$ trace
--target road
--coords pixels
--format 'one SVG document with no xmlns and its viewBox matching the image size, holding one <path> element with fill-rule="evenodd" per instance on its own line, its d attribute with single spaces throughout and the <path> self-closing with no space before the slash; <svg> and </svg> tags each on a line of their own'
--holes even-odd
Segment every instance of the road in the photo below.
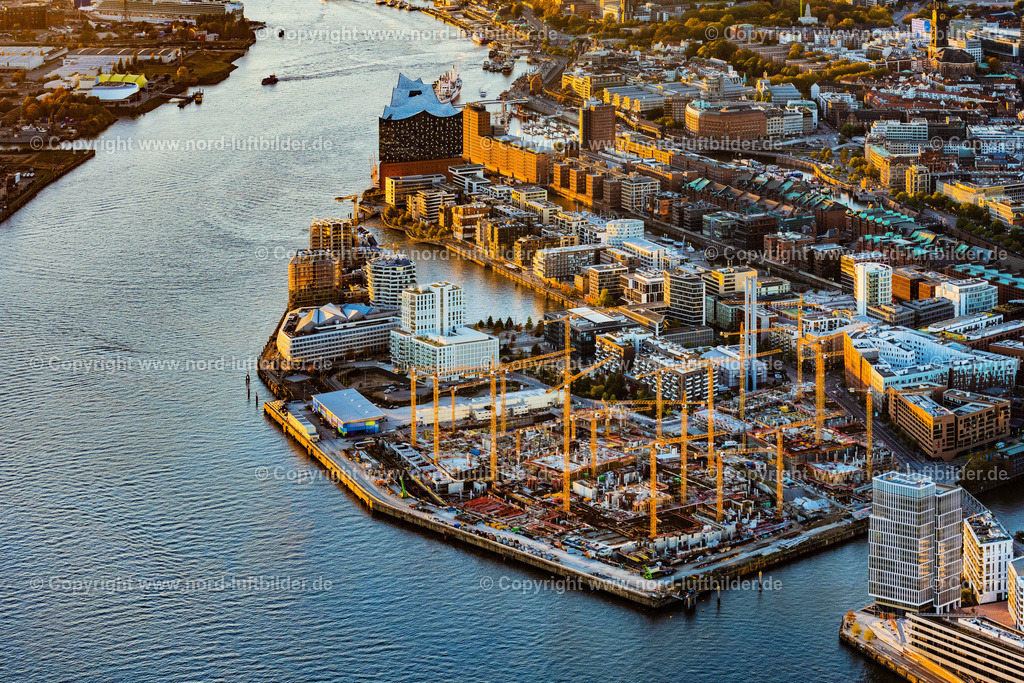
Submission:
<svg viewBox="0 0 1024 683">
<path fill-rule="evenodd" d="M 883 444 L 894 456 L 895 460 L 907 469 L 917 472 L 925 473 L 935 479 L 942 479 L 948 481 L 955 479 L 955 466 L 951 463 L 930 460 L 907 445 L 881 420 L 876 408 L 872 426 L 874 442 Z M 825 395 L 837 401 L 855 420 L 866 423 L 866 409 L 862 392 L 851 393 L 842 386 L 842 381 L 838 376 L 826 375 L 825 382 Z"/>
<path fill-rule="evenodd" d="M 926 208 L 923 212 L 925 216 L 932 220 L 943 224 L 950 227 L 955 227 L 956 220 L 954 216 L 942 213 L 930 208 Z"/>
</svg>

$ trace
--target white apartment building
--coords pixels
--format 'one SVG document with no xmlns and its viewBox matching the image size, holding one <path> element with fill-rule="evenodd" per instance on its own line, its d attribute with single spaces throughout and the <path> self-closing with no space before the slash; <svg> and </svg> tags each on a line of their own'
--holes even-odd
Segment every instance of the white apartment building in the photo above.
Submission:
<svg viewBox="0 0 1024 683">
<path fill-rule="evenodd" d="M 320 364 L 381 353 L 387 350 L 391 333 L 399 326 L 399 318 L 394 311 L 382 311 L 376 308 L 359 304 L 329 305 L 298 309 L 288 313 L 278 333 L 276 342 L 279 351 L 286 362 L 293 365 Z"/>
<path fill-rule="evenodd" d="M 544 188 L 533 185 L 519 186 L 512 187 L 509 200 L 513 203 L 520 209 L 525 210 L 527 202 L 545 202 L 548 198 L 548 191 Z"/>
<path fill-rule="evenodd" d="M 948 299 L 953 303 L 955 317 L 990 311 L 998 304 L 998 288 L 981 279 L 970 279 L 968 280 L 955 280 L 942 282 L 935 292 L 936 297 Z"/>
<path fill-rule="evenodd" d="M 804 120 L 803 111 L 799 109 L 789 109 L 787 108 L 782 115 L 783 123 L 783 135 L 787 137 L 803 135 L 804 130 Z"/>
<path fill-rule="evenodd" d="M 552 225 L 555 230 L 564 233 L 580 236 L 580 241 L 585 244 L 584 234 L 588 232 L 602 232 L 605 227 L 606 221 L 599 216 L 589 212 L 577 212 L 559 211 L 552 219 Z"/>
<path fill-rule="evenodd" d="M 621 247 L 628 253 L 639 260 L 638 270 L 661 270 L 675 265 L 670 258 L 666 247 L 642 238 L 625 240 Z"/>
<path fill-rule="evenodd" d="M 643 221 L 634 219 L 615 219 L 607 222 L 605 226 L 605 242 L 610 246 L 620 247 L 627 240 L 644 238 L 644 225 Z"/>
<path fill-rule="evenodd" d="M 534 256 L 534 274 L 542 278 L 552 278 L 562 280 L 572 277 L 581 271 L 585 266 L 594 265 L 601 247 L 590 245 L 573 245 L 575 246 L 556 247 L 538 250 Z"/>
<path fill-rule="evenodd" d="M 662 271 L 638 270 L 622 277 L 623 283 L 623 296 L 630 304 L 649 304 L 659 302 L 664 299 L 664 293 L 665 277 Z"/>
<path fill-rule="evenodd" d="M 413 334 L 429 333 L 446 335 L 457 327 L 464 325 L 464 306 L 463 291 L 460 287 L 446 282 L 409 288 L 402 292 L 402 329 Z"/>
<path fill-rule="evenodd" d="M 854 289 L 858 315 L 866 315 L 868 308 L 873 306 L 888 305 L 892 303 L 892 268 L 882 263 L 857 263 L 854 268 Z"/>
<path fill-rule="evenodd" d="M 646 198 L 655 194 L 660 190 L 660 184 L 658 180 L 634 173 L 621 180 L 621 205 L 623 209 L 636 213 L 646 213 Z"/>
<path fill-rule="evenodd" d="M 881 120 L 871 124 L 870 135 L 878 135 L 885 139 L 884 149 L 894 154 L 918 153 L 921 147 L 927 145 L 929 140 L 928 125 L 926 119 L 914 119 L 909 123 L 887 120 Z"/>
<path fill-rule="evenodd" d="M 981 38 L 974 37 L 973 31 L 969 36 L 958 38 L 950 37 L 948 41 L 949 47 L 961 49 L 971 55 L 979 64 L 984 58 Z"/>
<path fill-rule="evenodd" d="M 793 108 L 806 109 L 811 113 L 812 127 L 817 130 L 818 125 L 818 106 L 817 102 L 813 100 L 791 99 L 792 100 L 787 100 L 785 104 L 787 108 Z"/>
<path fill-rule="evenodd" d="M 416 285 L 416 270 L 415 263 L 406 257 L 389 254 L 376 257 L 368 262 L 363 266 L 370 298 L 372 304 L 379 307 L 397 309 L 401 307 L 403 291 Z"/>
<path fill-rule="evenodd" d="M 938 485 L 926 476 L 914 473 L 891 471 L 873 478 L 873 498 L 869 532 L 869 593 L 880 607 L 911 612 L 933 611 L 942 612 L 959 606 L 961 597 L 963 526 L 960 488 Z"/>
<path fill-rule="evenodd" d="M 924 383 L 939 383 L 951 388 L 975 391 L 995 386 L 1013 388 L 1020 359 L 969 348 L 955 342 L 904 328 L 887 326 L 879 324 L 860 330 L 854 330 L 847 333 L 849 341 L 845 346 L 846 377 L 848 382 L 861 386 L 870 386 L 877 400 L 884 400 L 891 388 L 900 389 Z"/>
<path fill-rule="evenodd" d="M 706 318 L 705 283 L 697 273 L 684 271 L 679 269 L 664 270 L 665 280 L 665 300 L 668 305 L 669 316 L 677 320 L 685 327 L 702 326 L 706 324 Z"/>
<path fill-rule="evenodd" d="M 390 339 L 392 361 L 397 369 L 419 368 L 423 373 L 438 372 L 442 379 L 458 378 L 466 368 L 487 368 L 498 361 L 499 339 L 464 326 L 464 308 L 463 291 L 460 287 L 444 282 L 410 288 L 402 292 L 401 329 L 392 330 Z"/>
<path fill-rule="evenodd" d="M 985 125 L 968 126 L 968 137 L 973 148 L 978 153 L 990 154 L 1001 152 L 1019 152 L 1024 149 L 1024 126 L 1016 125 L 987 124 Z"/>
<path fill-rule="evenodd" d="M 1006 530 L 995 520 L 991 512 L 968 517 L 963 523 L 963 562 L 964 578 L 974 592 L 979 604 L 1002 601 L 1007 599 L 1008 591 L 1009 566 L 1013 556 L 1013 542 Z"/>
<path fill-rule="evenodd" d="M 1008 582 L 1008 608 L 1017 628 L 1024 630 L 1024 557 L 1013 560 L 1009 565 Z"/>
</svg>

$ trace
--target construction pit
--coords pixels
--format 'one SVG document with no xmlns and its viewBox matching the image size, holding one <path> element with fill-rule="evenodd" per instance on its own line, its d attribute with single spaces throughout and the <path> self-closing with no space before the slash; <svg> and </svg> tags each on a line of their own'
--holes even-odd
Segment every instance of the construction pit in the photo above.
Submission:
<svg viewBox="0 0 1024 683">
<path fill-rule="evenodd" d="M 733 399 L 714 404 L 712 438 L 708 438 L 707 410 L 688 413 L 685 435 L 658 438 L 650 419 L 635 419 L 637 405 L 581 402 L 572 406 L 567 435 L 561 391 L 512 392 L 498 399 L 419 405 L 417 426 L 379 435 L 371 447 L 365 441 L 354 455 L 359 461 L 379 460 L 383 487 L 460 527 L 504 535 L 542 555 L 559 551 L 579 558 L 590 575 L 605 579 L 625 574 L 657 582 L 661 592 L 680 597 L 692 595 L 699 576 L 790 549 L 826 530 L 858 522 L 866 509 L 863 442 L 844 432 L 852 421 L 839 413 L 822 417 L 819 442 L 815 427 L 815 410 L 779 388 L 747 394 L 744 414 Z M 778 438 L 782 434 L 783 486 L 778 482 Z M 666 412 L 666 424 L 680 417 Z"/>
</svg>

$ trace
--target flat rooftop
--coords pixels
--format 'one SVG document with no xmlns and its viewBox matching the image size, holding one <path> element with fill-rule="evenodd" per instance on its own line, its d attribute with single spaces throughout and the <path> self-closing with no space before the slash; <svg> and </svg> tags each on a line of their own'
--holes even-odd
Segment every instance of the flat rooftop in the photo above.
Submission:
<svg viewBox="0 0 1024 683">
<path fill-rule="evenodd" d="M 339 420 L 344 423 L 383 419 L 385 416 L 384 412 L 365 398 L 356 389 L 346 389 L 328 393 L 313 395 L 312 399 Z"/>
<path fill-rule="evenodd" d="M 1009 541 L 1011 537 L 998 521 L 994 517 L 990 511 L 967 518 L 967 521 L 979 543 L 983 544 L 996 542 Z"/>
</svg>

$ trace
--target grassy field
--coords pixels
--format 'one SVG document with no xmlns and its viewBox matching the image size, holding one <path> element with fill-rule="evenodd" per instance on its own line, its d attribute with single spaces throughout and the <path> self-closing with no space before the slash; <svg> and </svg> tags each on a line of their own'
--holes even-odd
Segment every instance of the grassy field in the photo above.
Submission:
<svg viewBox="0 0 1024 683">
<path fill-rule="evenodd" d="M 232 62 L 244 55 L 244 51 L 222 51 L 214 52 L 204 51 L 192 55 L 185 60 L 184 65 L 188 66 L 197 79 L 197 85 L 212 85 L 225 79 L 236 67 Z M 153 64 L 143 63 L 142 68 L 144 75 L 148 78 L 164 74 L 174 77 L 180 67 L 177 63 L 167 64 Z"/>
</svg>

